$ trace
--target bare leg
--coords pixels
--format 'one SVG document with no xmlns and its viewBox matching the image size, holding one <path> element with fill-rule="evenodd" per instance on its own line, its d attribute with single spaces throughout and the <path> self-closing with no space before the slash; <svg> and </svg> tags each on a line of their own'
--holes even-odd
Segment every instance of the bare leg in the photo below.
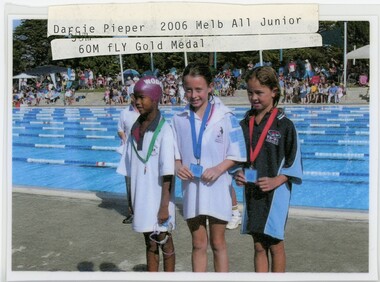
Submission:
<svg viewBox="0 0 380 282">
<path fill-rule="evenodd" d="M 223 221 L 210 217 L 209 216 L 210 238 L 210 242 L 213 253 L 214 259 L 214 266 L 215 272 L 228 272 L 228 262 L 227 247 L 225 238 L 225 234 L 226 226 L 227 222 Z"/>
<path fill-rule="evenodd" d="M 255 254 L 254 255 L 254 260 L 255 272 L 269 272 L 269 268 L 268 249 L 260 242 L 255 242 L 254 245 Z"/>
<path fill-rule="evenodd" d="M 174 246 L 173 239 L 171 235 L 169 235 L 168 241 L 163 245 L 161 246 L 163 255 L 164 269 L 165 272 L 174 272 L 175 270 L 175 261 L 176 259 Z M 162 233 L 166 236 L 167 233 Z"/>
<path fill-rule="evenodd" d="M 123 223 L 128 224 L 129 224 L 133 222 L 133 215 L 132 202 L 131 195 L 130 182 L 130 178 L 126 177 L 125 176 L 125 180 L 127 199 L 127 207 L 128 211 L 126 217 L 123 221 Z"/>
<path fill-rule="evenodd" d="M 147 270 L 150 272 L 158 272 L 159 262 L 159 251 L 158 244 L 150 239 L 149 237 L 150 233 L 144 233 L 144 237 L 146 246 L 146 252 Z"/>
<path fill-rule="evenodd" d="M 273 272 L 285 272 L 286 262 L 285 250 L 284 245 L 284 241 L 273 238 L 265 235 L 258 234 L 253 235 L 255 251 L 254 262 L 255 260 L 255 272 L 269 272 L 270 269 Z M 268 253 L 270 251 L 272 264 L 269 268 L 269 260 Z"/>
<path fill-rule="evenodd" d="M 207 255 L 208 237 L 206 223 L 206 216 L 198 216 L 198 217 L 187 220 L 187 223 L 192 236 L 192 247 L 193 245 L 192 254 L 192 266 L 193 272 L 207 272 Z"/>
<path fill-rule="evenodd" d="M 274 272 L 285 272 L 286 266 L 286 257 L 285 252 L 284 241 L 280 241 L 279 243 L 271 245 L 270 247 L 270 251 L 272 260 L 272 264 L 271 271 Z"/>
</svg>

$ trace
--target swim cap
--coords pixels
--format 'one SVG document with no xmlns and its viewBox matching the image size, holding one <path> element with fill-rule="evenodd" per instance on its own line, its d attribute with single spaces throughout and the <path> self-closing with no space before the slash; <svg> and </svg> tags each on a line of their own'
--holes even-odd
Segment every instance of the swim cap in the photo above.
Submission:
<svg viewBox="0 0 380 282">
<path fill-rule="evenodd" d="M 159 102 L 161 98 L 162 94 L 162 90 L 161 83 L 156 77 L 150 76 L 146 76 L 137 81 L 134 87 L 134 93 L 144 93 L 144 94 L 152 99 L 152 101 Z"/>
</svg>

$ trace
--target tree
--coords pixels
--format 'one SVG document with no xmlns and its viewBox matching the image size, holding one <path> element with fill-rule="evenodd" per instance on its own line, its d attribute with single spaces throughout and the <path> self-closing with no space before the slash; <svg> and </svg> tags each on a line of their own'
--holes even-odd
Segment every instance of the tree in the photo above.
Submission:
<svg viewBox="0 0 380 282">
<path fill-rule="evenodd" d="M 37 66 L 51 63 L 51 55 L 50 42 L 52 39 L 46 37 L 47 31 L 47 20 L 22 20 L 20 25 L 14 30 L 13 37 L 13 69 L 15 74 Z"/>
<path fill-rule="evenodd" d="M 51 64 L 62 66 L 69 66 L 83 69 L 89 67 L 97 74 L 116 76 L 120 71 L 119 56 L 107 56 L 87 57 L 53 61 L 51 53 L 50 42 L 59 36 L 47 37 L 47 20 L 22 20 L 21 24 L 14 30 L 13 37 L 13 70 L 15 74 L 40 65 Z M 271 62 L 276 69 L 290 60 L 298 58 L 303 59 L 309 59 L 313 64 L 322 65 L 327 63 L 332 57 L 341 62 L 343 61 L 343 47 L 344 37 L 343 30 L 344 22 L 320 21 L 318 32 L 322 35 L 324 46 L 320 47 L 307 48 L 287 49 L 282 50 L 282 62 L 280 59 L 279 50 L 265 50 L 263 53 L 263 60 Z M 246 52 L 225 52 L 217 53 L 217 71 L 227 64 L 232 68 L 234 67 L 244 69 L 251 60 L 254 64 L 259 62 L 259 51 L 248 51 Z M 361 21 L 362 22 L 350 21 L 348 25 L 348 51 L 353 50 L 355 44 L 357 48 L 369 44 L 369 22 Z M 184 67 L 185 63 L 184 58 L 184 52 L 174 53 L 156 53 L 153 55 L 154 67 L 162 72 L 166 72 L 173 67 L 177 68 L 180 72 Z M 149 53 L 147 54 L 140 54 L 122 55 L 123 65 L 124 69 L 130 68 L 135 69 L 141 73 L 151 69 L 151 57 Z M 213 52 L 211 53 L 187 53 L 188 62 L 202 62 L 206 64 L 214 64 Z"/>
</svg>

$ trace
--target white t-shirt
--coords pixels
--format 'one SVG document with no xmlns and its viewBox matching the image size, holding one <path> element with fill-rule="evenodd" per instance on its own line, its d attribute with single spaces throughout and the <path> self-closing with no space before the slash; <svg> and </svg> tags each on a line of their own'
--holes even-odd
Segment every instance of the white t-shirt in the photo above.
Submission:
<svg viewBox="0 0 380 282">
<path fill-rule="evenodd" d="M 137 232 L 151 232 L 155 230 L 163 231 L 167 231 L 167 227 L 157 226 L 157 217 L 161 201 L 162 185 L 162 180 L 164 175 L 174 175 L 175 171 L 174 146 L 174 138 L 171 126 L 166 121 L 157 136 L 151 156 L 146 164 L 141 161 L 134 150 L 132 145 L 135 141 L 131 134 L 129 135 L 126 144 L 126 152 L 124 160 L 125 164 L 118 167 L 126 167 L 125 173 L 118 168 L 116 172 L 127 176 L 131 190 L 132 207 L 134 212 L 134 219 L 132 225 L 133 230 Z M 171 192 L 171 199 L 168 206 L 170 218 L 169 221 L 175 229 L 175 188 L 173 184 Z M 142 151 L 138 151 L 139 155 L 146 159 L 149 146 L 153 136 L 154 132 L 150 131 L 146 131 L 144 137 Z"/>
<path fill-rule="evenodd" d="M 211 112 L 211 116 L 203 134 L 200 165 L 203 165 L 203 170 L 217 165 L 226 159 L 242 162 L 246 162 L 246 148 L 242 130 L 236 118 L 231 111 L 216 97 L 214 97 L 214 107 Z M 185 220 L 201 215 L 208 215 L 226 221 L 230 221 L 232 213 L 231 184 L 232 178 L 226 171 L 214 182 L 208 185 L 197 179 L 186 181 L 182 181 L 183 203 L 183 211 Z M 189 118 L 191 113 L 188 105 L 184 111 L 175 115 L 172 120 L 172 124 L 176 140 L 176 160 L 182 160 L 182 164 L 189 167 L 191 163 L 196 164 L 196 160 L 193 154 L 192 139 Z M 195 114 L 195 126 L 198 137 L 201 119 Z"/>
<path fill-rule="evenodd" d="M 121 111 L 117 126 L 118 133 L 119 132 L 124 132 L 126 139 L 127 139 L 133 125 L 137 119 L 139 115 L 140 115 L 138 111 L 136 111 L 132 105 L 129 105 L 128 107 Z M 124 143 L 119 147 L 117 151 L 122 154 L 121 160 L 125 158 L 125 152 L 126 144 Z M 118 169 L 123 172 L 125 173 L 126 168 L 125 167 L 125 163 L 120 161 Z"/>
</svg>

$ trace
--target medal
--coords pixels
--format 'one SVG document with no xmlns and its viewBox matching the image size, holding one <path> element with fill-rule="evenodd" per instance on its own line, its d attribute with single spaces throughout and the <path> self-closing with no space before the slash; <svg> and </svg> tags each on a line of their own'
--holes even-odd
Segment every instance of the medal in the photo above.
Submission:
<svg viewBox="0 0 380 282">
<path fill-rule="evenodd" d="M 254 124 L 255 116 L 252 116 L 250 120 L 249 121 L 249 126 L 250 148 L 250 156 L 251 168 L 249 169 L 245 169 L 245 177 L 247 182 L 253 183 L 257 181 L 257 170 L 252 168 L 254 167 L 253 166 L 254 162 L 258 155 L 261 149 L 264 142 L 264 140 L 277 114 L 278 110 L 277 108 L 274 108 L 266 124 L 254 149 L 253 151 L 253 140 Z"/>
<path fill-rule="evenodd" d="M 255 183 L 257 180 L 257 170 L 255 169 L 245 169 L 244 171 L 245 175 L 245 178 L 247 182 L 251 183 Z"/>
<path fill-rule="evenodd" d="M 154 145 L 154 144 L 161 129 L 165 121 L 165 120 L 163 117 L 160 121 L 160 122 L 154 132 L 151 142 L 150 142 L 146 158 L 144 158 L 139 154 L 135 144 L 135 142 L 133 139 L 132 144 L 133 148 L 138 157 L 144 164 L 145 165 L 144 170 L 144 174 L 146 174 L 147 167 L 146 163 L 147 163 L 153 151 Z"/>
<path fill-rule="evenodd" d="M 208 119 L 211 107 L 211 103 L 208 103 L 205 112 L 203 116 L 201 125 L 199 131 L 198 139 L 197 140 L 195 125 L 195 120 L 194 113 L 191 109 L 190 112 L 190 118 L 191 132 L 192 138 L 193 154 L 197 161 L 197 164 L 190 163 L 190 169 L 194 177 L 200 178 L 203 172 L 203 168 L 200 164 L 201 155 L 202 143 L 203 134 L 206 128 L 206 124 Z"/>
</svg>

